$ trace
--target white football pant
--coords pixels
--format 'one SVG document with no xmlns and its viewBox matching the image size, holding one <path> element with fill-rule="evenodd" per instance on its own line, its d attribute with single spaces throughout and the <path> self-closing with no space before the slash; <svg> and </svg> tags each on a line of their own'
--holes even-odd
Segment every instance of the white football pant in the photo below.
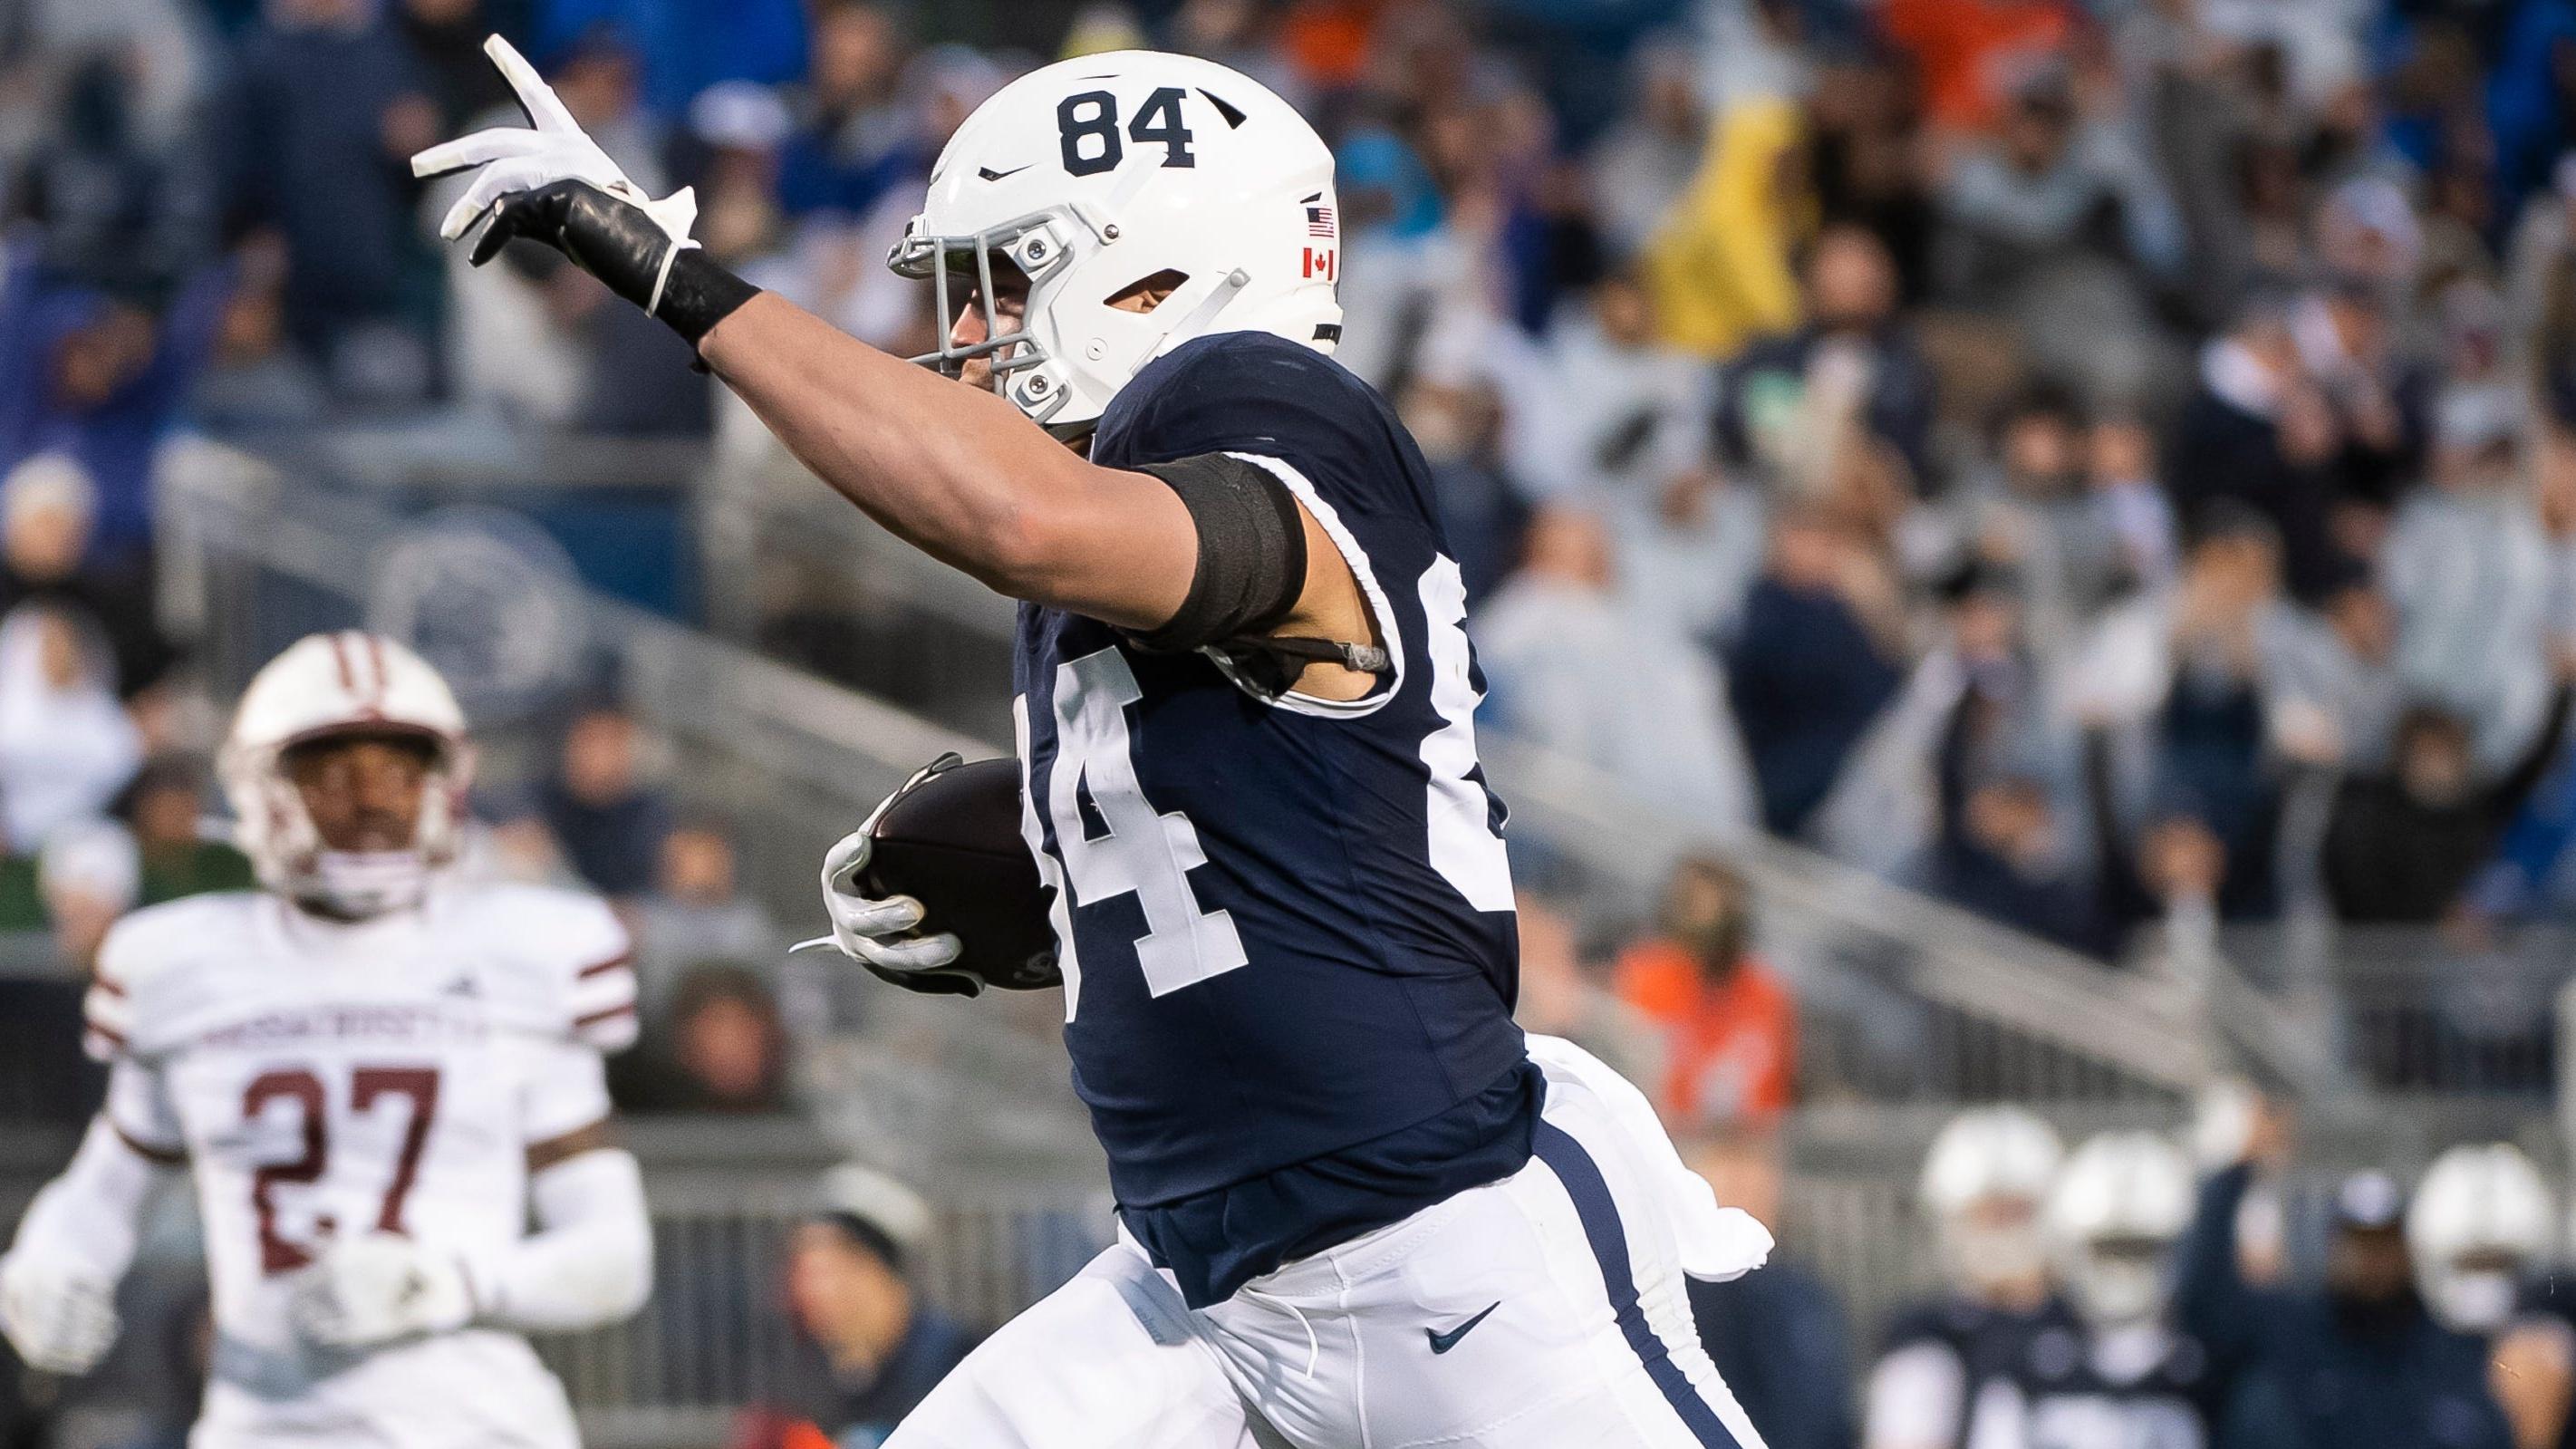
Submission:
<svg viewBox="0 0 2576 1449">
<path fill-rule="evenodd" d="M 967 1359 L 894 1434 L 887 1449 L 1516 1449 L 1762 1449 L 1762 1443 L 1700 1345 L 1687 1304 L 1681 1260 L 1688 1205 L 1676 1203 L 1669 1174 L 1679 1168 L 1658 1128 L 1587 1071 L 1568 1072 L 1533 1039 L 1550 1081 L 1534 1159 L 1520 1172 L 1255 1280 L 1227 1301 L 1198 1312 L 1124 1235 L 1070 1283 L 1008 1324 Z"/>
</svg>

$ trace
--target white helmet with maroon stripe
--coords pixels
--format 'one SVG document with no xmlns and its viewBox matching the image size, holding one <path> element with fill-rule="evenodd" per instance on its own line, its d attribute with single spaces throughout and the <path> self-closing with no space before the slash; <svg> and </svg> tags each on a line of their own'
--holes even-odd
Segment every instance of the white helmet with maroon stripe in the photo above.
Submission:
<svg viewBox="0 0 2576 1449">
<path fill-rule="evenodd" d="M 1001 394 L 1062 438 L 1087 433 L 1114 396 L 1149 362 L 1199 335 L 1266 331 L 1329 354 L 1340 336 L 1339 247 L 1331 150 L 1294 107 L 1246 75 L 1205 59 L 1148 50 L 1086 55 L 1031 71 L 987 99 L 960 127 L 933 167 L 924 206 L 888 259 L 895 272 L 936 283 L 939 350 L 917 359 L 955 373 L 969 358 L 988 356 Z M 1024 317 L 1012 328 L 993 308 L 992 268 L 1014 267 L 1030 281 Z M 962 345 L 949 335 L 955 307 L 969 287 L 981 295 L 986 335 Z M 1146 284 L 1171 289 L 1161 304 L 1141 312 L 1111 302 Z"/>
<path fill-rule="evenodd" d="M 420 900 L 430 871 L 454 859 L 472 761 L 463 713 L 445 680 L 413 651 L 385 636 L 352 630 L 306 636 L 258 671 L 243 695 L 218 762 L 223 785 L 237 817 L 237 839 L 267 887 L 342 916 L 364 917 L 406 907 Z M 347 735 L 415 737 L 432 745 L 433 761 L 415 837 L 408 850 L 333 852 L 324 845 L 301 795 L 282 769 L 283 754 L 298 744 Z"/>
</svg>

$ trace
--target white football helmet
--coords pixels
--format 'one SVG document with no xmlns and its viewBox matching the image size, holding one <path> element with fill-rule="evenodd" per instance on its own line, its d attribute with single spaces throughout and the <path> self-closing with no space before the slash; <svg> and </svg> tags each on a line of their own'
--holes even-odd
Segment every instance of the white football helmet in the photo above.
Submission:
<svg viewBox="0 0 2576 1449">
<path fill-rule="evenodd" d="M 2423 1179 L 2406 1218 L 2406 1232 L 2419 1290 L 2432 1313 L 2446 1326 L 2460 1332 L 2486 1334 L 2501 1328 L 2513 1311 L 2523 1276 L 2549 1255 L 2554 1215 L 2550 1193 L 2537 1169 L 2519 1149 L 2506 1143 L 2455 1146 L 2438 1157 Z"/>
<path fill-rule="evenodd" d="M 1340 231 L 1330 149 L 1294 108 L 1250 77 L 1207 60 L 1147 50 L 1083 56 L 1035 70 L 984 101 L 953 136 L 934 167 L 926 203 L 888 259 L 895 272 L 936 284 L 939 351 L 916 359 L 954 374 L 968 358 L 990 356 L 998 389 L 1028 415 L 1068 440 L 1090 431 L 1110 401 L 1147 363 L 1194 337 L 1216 332 L 1260 330 L 1330 353 L 1339 338 Z M 1020 269 L 1031 283 L 1024 319 L 1007 331 L 993 305 L 992 268 L 997 257 Z M 950 341 L 958 297 L 971 284 L 983 304 L 987 337 L 963 348 Z M 1148 313 L 1113 308 L 1110 300 L 1168 272 L 1180 278 L 1171 294 Z"/>
<path fill-rule="evenodd" d="M 2169 1252 L 2190 1222 L 2194 1204 L 2194 1180 L 2186 1157 L 2174 1143 L 2152 1132 L 2105 1132 L 2086 1141 L 2068 1159 L 2048 1200 L 2044 1222 L 2060 1280 L 2083 1318 L 2098 1327 L 2148 1321 L 2163 1309 Z"/>
<path fill-rule="evenodd" d="M 237 817 L 237 842 L 254 863 L 263 884 L 297 901 L 348 917 L 374 916 L 419 902 L 431 871 L 456 857 L 472 760 L 463 713 L 445 680 L 409 648 L 385 636 L 351 630 L 306 636 L 263 667 L 244 692 L 217 763 L 222 783 Z M 430 742 L 435 755 L 412 847 L 398 851 L 344 852 L 326 849 L 298 789 L 282 772 L 282 755 L 297 744 L 347 734 L 412 735 Z"/>
<path fill-rule="evenodd" d="M 1950 1120 L 1936 1137 L 1926 1159 L 1918 1187 L 1919 1205 L 1932 1223 L 1944 1263 L 1958 1285 L 1974 1294 L 2045 1270 L 2048 1254 L 2038 1218 L 2063 1156 L 2059 1136 L 2049 1124 L 2024 1108 L 2006 1105 L 1971 1109 Z"/>
</svg>

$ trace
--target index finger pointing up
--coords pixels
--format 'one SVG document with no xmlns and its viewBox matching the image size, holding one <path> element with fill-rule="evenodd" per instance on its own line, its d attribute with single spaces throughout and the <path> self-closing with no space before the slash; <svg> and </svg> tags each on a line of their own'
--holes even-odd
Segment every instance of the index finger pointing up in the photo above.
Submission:
<svg viewBox="0 0 2576 1449">
<path fill-rule="evenodd" d="M 496 33 L 487 38 L 484 49 L 514 90 L 518 100 L 538 131 L 579 131 L 578 124 L 553 90 L 508 40 Z"/>
</svg>

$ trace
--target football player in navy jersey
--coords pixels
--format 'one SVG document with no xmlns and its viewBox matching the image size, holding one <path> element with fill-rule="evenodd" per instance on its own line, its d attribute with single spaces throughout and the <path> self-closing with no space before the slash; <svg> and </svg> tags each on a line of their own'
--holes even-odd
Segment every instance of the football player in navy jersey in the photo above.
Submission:
<svg viewBox="0 0 2576 1449">
<path fill-rule="evenodd" d="M 2152 1132 L 2114 1131 L 2092 1137 L 2067 1158 L 2042 1215 L 2062 1290 L 2081 1330 L 2058 1341 L 2040 1338 L 2014 1378 L 2026 1411 L 2030 1449 L 2206 1449 L 2228 1387 L 2202 1345 L 2166 1321 L 2172 1252 L 2193 1211 L 2194 1185 L 2190 1164 L 2179 1147 Z"/>
<path fill-rule="evenodd" d="M 421 174 L 476 169 L 443 229 L 486 260 L 513 237 L 552 246 L 675 329 L 806 465 L 888 529 L 1022 603 L 1013 678 L 1026 841 L 1050 890 L 1074 1078 L 1108 1156 L 1121 1240 L 976 1352 L 894 1435 L 895 1447 L 1119 1446 L 1123 1449 L 1758 1445 L 1692 1331 L 1683 1275 L 1720 1279 L 1759 1264 L 1769 1238 L 1685 1169 L 1638 1091 L 1580 1051 L 1513 1026 L 1517 939 L 1498 803 L 1482 779 L 1472 722 L 1481 687 L 1421 454 L 1385 402 L 1334 361 L 1341 251 L 1330 151 L 1296 111 L 1241 73 L 1188 57 L 1139 52 L 1089 56 L 1040 69 L 998 92 L 955 134 L 892 264 L 932 284 L 943 339 L 934 370 L 906 366 L 728 273 L 688 240 L 694 201 L 639 192 L 504 43 L 490 46 L 536 124 L 469 135 L 416 158 Z M 924 989 L 955 989 L 973 969 L 917 901 L 857 895 L 865 831 L 837 846 L 824 873 L 836 944 L 878 974 Z"/>
<path fill-rule="evenodd" d="M 1983 1449 L 2026 1442 L 2026 1400 L 2019 1385 L 2030 1363 L 2057 1361 L 2071 1367 L 2078 1358 L 2080 1324 L 2051 1281 L 2042 1213 L 2062 1161 L 2062 1145 L 2049 1124 L 2017 1106 L 1992 1106 L 1962 1112 L 1943 1127 L 1927 1153 L 1917 1195 L 1946 1278 L 1946 1292 L 1900 1310 L 1888 1326 L 1865 1392 L 1863 1449 Z"/>
</svg>

